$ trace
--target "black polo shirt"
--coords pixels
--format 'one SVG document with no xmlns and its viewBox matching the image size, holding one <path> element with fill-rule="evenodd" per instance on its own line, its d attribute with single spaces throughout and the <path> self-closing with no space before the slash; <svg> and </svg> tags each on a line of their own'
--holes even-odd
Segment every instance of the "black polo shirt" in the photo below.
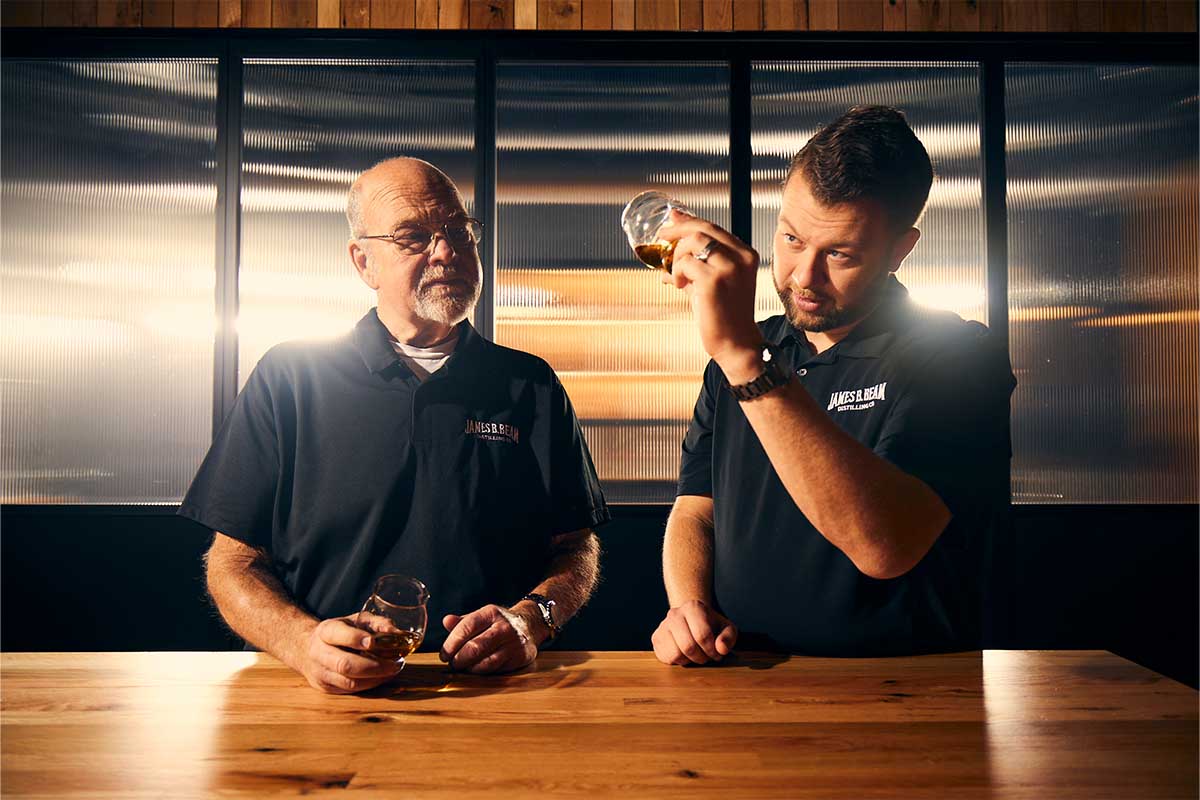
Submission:
<svg viewBox="0 0 1200 800">
<path fill-rule="evenodd" d="M 792 501 L 715 363 L 710 362 L 683 449 L 679 495 L 711 495 L 715 512 L 714 588 L 717 605 L 744 633 L 745 642 L 767 641 L 794 653 L 835 656 L 865 656 L 973 649 L 979 645 L 982 561 L 995 528 L 1003 524 L 1009 501 L 1009 399 L 1015 383 L 1004 346 L 986 327 L 949 313 L 920 309 L 893 276 L 878 307 L 840 343 L 814 356 L 804 335 L 779 315 L 759 324 L 765 338 L 779 346 L 803 386 L 838 426 L 882 457 L 931 486 L 951 511 L 953 519 L 923 560 L 907 574 L 887 581 L 869 578 L 816 530 Z"/>
<path fill-rule="evenodd" d="M 550 536 L 601 524 L 610 518 L 586 444 L 566 393 L 549 365 L 540 358 L 485 341 L 466 321 L 459 326 L 457 348 L 445 365 L 422 384 L 395 354 L 386 329 L 373 309 L 345 336 L 329 342 L 288 342 L 272 348 L 255 368 L 197 475 L 178 513 L 209 528 L 269 551 L 279 577 L 298 604 L 321 619 L 358 612 L 379 575 L 398 572 L 422 579 L 430 589 L 428 632 L 423 649 L 437 649 L 446 636 L 440 620 L 445 613 L 467 613 L 489 603 L 513 604 L 545 577 Z"/>
</svg>

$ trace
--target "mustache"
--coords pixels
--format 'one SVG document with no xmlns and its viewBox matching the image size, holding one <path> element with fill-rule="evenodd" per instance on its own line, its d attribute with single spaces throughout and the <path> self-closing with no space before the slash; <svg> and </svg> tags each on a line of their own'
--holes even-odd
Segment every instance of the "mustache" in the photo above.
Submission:
<svg viewBox="0 0 1200 800">
<path fill-rule="evenodd" d="M 785 293 L 811 302 L 816 302 L 824 300 L 824 297 L 810 290 L 804 289 L 789 288 L 784 290 Z"/>
<path fill-rule="evenodd" d="M 422 276 L 419 286 L 421 288 L 426 287 L 433 283 L 443 281 L 462 281 L 473 285 L 475 281 L 475 276 L 463 270 L 444 270 L 437 273 L 428 273 Z"/>
</svg>

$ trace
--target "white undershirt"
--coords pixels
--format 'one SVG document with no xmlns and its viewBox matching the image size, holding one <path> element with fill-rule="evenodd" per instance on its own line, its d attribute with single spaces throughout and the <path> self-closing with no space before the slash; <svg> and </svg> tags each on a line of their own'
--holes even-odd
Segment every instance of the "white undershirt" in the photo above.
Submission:
<svg viewBox="0 0 1200 800">
<path fill-rule="evenodd" d="M 456 326 L 450 336 L 446 339 L 428 347 L 420 347 L 391 340 L 393 348 L 397 354 L 419 380 L 424 381 L 445 364 L 454 351 L 458 341 L 458 330 Z"/>
</svg>

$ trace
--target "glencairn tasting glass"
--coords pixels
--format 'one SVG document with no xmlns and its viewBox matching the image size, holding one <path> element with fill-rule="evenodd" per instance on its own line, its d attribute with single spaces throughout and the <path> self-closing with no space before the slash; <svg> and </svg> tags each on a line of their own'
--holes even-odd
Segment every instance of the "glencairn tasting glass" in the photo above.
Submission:
<svg viewBox="0 0 1200 800">
<path fill-rule="evenodd" d="M 420 646 L 426 630 L 428 590 L 420 580 L 405 575 L 383 575 L 377 580 L 371 595 L 356 616 L 356 625 L 371 634 L 371 646 L 367 652 L 382 659 L 395 661 L 403 668 L 406 658 Z"/>
<path fill-rule="evenodd" d="M 672 267 L 674 243 L 659 239 L 658 232 L 669 220 L 671 210 L 676 209 L 691 215 L 690 210 L 682 203 L 659 191 L 645 191 L 635 196 L 624 209 L 621 216 L 621 224 L 631 246 L 640 261 L 651 268 L 670 272 Z"/>
</svg>

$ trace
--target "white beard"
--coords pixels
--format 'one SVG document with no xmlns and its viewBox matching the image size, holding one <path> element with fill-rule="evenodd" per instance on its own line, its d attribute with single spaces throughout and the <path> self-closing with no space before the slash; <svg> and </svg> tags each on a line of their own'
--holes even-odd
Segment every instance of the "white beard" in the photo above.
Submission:
<svg viewBox="0 0 1200 800">
<path fill-rule="evenodd" d="M 419 288 L 413 295 L 413 310 L 418 317 L 434 322 L 447 325 L 456 325 L 468 317 L 478 301 L 481 291 L 481 282 L 476 281 L 470 292 L 447 294 L 438 289 L 436 293 L 425 288 Z"/>
</svg>

